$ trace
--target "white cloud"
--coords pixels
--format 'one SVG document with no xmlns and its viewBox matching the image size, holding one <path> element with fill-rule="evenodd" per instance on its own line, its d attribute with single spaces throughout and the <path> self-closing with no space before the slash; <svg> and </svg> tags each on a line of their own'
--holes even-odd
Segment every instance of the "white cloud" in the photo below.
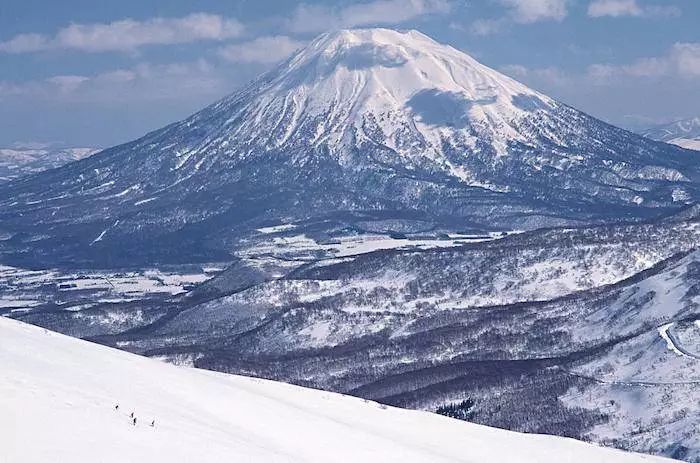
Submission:
<svg viewBox="0 0 700 463">
<path fill-rule="evenodd" d="M 598 17 L 609 16 L 613 17 L 626 16 L 642 16 L 642 10 L 637 3 L 636 0 L 597 0 L 590 3 L 588 9 L 588 15 L 592 17 Z"/>
<path fill-rule="evenodd" d="M 500 19 L 480 19 L 476 20 L 471 24 L 470 28 L 470 32 L 475 35 L 481 36 L 485 36 L 494 34 L 500 32 L 507 22 L 504 18 Z"/>
<path fill-rule="evenodd" d="M 59 92 L 64 93 L 70 93 L 76 90 L 80 85 L 89 80 L 89 78 L 84 76 L 76 75 L 57 75 L 59 76 L 54 76 L 47 79 L 47 82 L 55 86 Z"/>
<path fill-rule="evenodd" d="M 122 106 L 129 101 L 169 101 L 175 99 L 180 99 L 184 96 L 195 99 L 203 97 L 212 98 L 221 96 L 233 89 L 233 84 L 203 59 L 195 62 L 158 65 L 143 63 L 128 69 L 118 69 L 91 75 L 59 75 L 40 80 L 28 81 L 20 83 L 0 82 L 0 100 L 17 97 L 24 101 L 50 101 L 67 103 L 116 104 Z"/>
<path fill-rule="evenodd" d="M 289 56 L 295 51 L 304 46 L 304 42 L 299 41 L 286 36 L 270 36 L 268 37 L 260 37 L 248 42 L 230 45 L 220 48 L 218 52 L 220 56 L 227 60 L 232 62 L 255 63 L 261 63 L 268 64 L 275 63 Z"/>
<path fill-rule="evenodd" d="M 618 66 L 611 65 L 605 64 L 593 64 L 588 67 L 586 75 L 592 80 L 598 82 L 603 82 L 607 81 L 618 74 Z"/>
<path fill-rule="evenodd" d="M 510 9 L 510 15 L 515 22 L 527 24 L 541 21 L 550 20 L 561 21 L 567 16 L 568 12 L 567 8 L 568 0 L 500 0 L 501 3 Z"/>
<path fill-rule="evenodd" d="M 180 18 L 154 18 L 144 21 L 126 19 L 104 24 L 72 24 L 60 30 L 52 37 L 34 33 L 18 35 L 8 41 L 0 42 L 0 50 L 9 53 L 23 53 L 57 49 L 70 49 L 91 52 L 114 51 L 130 51 L 146 45 L 161 45 L 183 43 L 205 40 L 222 40 L 239 36 L 243 31 L 243 25 L 236 20 L 206 13 L 196 13 Z"/>
<path fill-rule="evenodd" d="M 671 59 L 675 64 L 678 73 L 685 77 L 700 77 L 700 42 L 696 43 L 677 43 L 673 46 L 671 54 Z"/>
<path fill-rule="evenodd" d="M 49 41 L 47 37 L 40 34 L 29 33 L 27 34 L 20 34 L 5 42 L 0 42 L 0 51 L 11 53 L 20 53 L 33 52 L 45 49 L 49 47 Z"/>
<path fill-rule="evenodd" d="M 666 55 L 658 57 L 649 57 L 641 58 L 631 63 L 622 65 L 596 64 L 589 66 L 587 76 L 595 82 L 601 84 L 613 83 L 618 77 L 655 78 L 673 76 L 688 79 L 700 77 L 700 43 L 675 43 Z"/>
<path fill-rule="evenodd" d="M 588 11 L 588 15 L 595 18 L 604 17 L 622 17 L 626 16 L 635 17 L 676 16 L 680 15 L 680 10 L 675 6 L 660 6 L 654 5 L 644 6 L 639 4 L 637 0 L 594 0 L 589 4 Z"/>
<path fill-rule="evenodd" d="M 448 0 L 376 0 L 371 2 L 355 4 L 342 8 L 334 8 L 318 5 L 302 4 L 298 6 L 287 24 L 289 30 L 296 33 L 312 33 L 341 28 L 349 28 L 374 24 L 399 24 L 427 14 L 438 14 L 450 12 L 452 2 Z"/>
<path fill-rule="evenodd" d="M 543 21 L 562 21 L 568 14 L 568 4 L 570 0 L 493 0 L 507 8 L 507 13 L 504 17 L 487 19 L 477 19 L 471 23 L 469 30 L 473 35 L 484 36 L 491 35 L 500 32 L 514 23 L 526 24 L 530 24 Z"/>
</svg>

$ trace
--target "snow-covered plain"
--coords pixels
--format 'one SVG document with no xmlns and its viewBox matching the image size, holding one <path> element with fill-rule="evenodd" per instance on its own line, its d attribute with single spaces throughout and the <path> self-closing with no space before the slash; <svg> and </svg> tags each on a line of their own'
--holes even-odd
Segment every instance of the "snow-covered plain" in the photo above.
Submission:
<svg viewBox="0 0 700 463">
<path fill-rule="evenodd" d="M 678 138 L 670 141 L 669 143 L 688 149 L 700 151 L 700 139 L 694 139 Z"/>
<path fill-rule="evenodd" d="M 310 256 L 326 255 L 339 258 L 364 254 L 379 250 L 400 249 L 430 249 L 455 247 L 470 243 L 486 242 L 500 239 L 510 234 L 516 234 L 520 231 L 494 232 L 475 235 L 459 234 L 451 234 L 447 237 L 440 236 L 417 238 L 394 238 L 387 235 L 368 234 L 340 237 L 328 243 L 322 243 L 304 234 L 299 234 L 276 236 L 271 234 L 291 229 L 281 226 L 264 228 L 258 230 L 261 234 L 272 235 L 270 239 L 257 241 L 249 247 L 245 247 L 236 253 L 239 257 L 246 258 L 253 256 L 282 256 L 304 260 L 308 260 Z"/>
<path fill-rule="evenodd" d="M 509 462 L 582 462 L 658 462 L 670 460 L 607 449 L 559 437 L 520 434 L 454 420 L 430 413 L 397 409 L 351 397 L 262 380 L 174 366 L 72 338 L 0 317 L 0 422 L 0 462 L 125 462 L 294 461 Z M 138 421 L 134 427 L 128 414 L 133 411 Z"/>
<path fill-rule="evenodd" d="M 104 303 L 129 302 L 159 296 L 173 296 L 184 293 L 193 285 L 206 281 L 222 270 L 222 267 L 210 267 L 195 266 L 184 269 L 175 269 L 107 270 L 63 271 L 55 269 L 39 270 L 32 270 L 8 266 L 0 264 L 0 315 L 3 309 L 28 310 L 43 304 L 55 304 L 68 310 Z"/>
</svg>

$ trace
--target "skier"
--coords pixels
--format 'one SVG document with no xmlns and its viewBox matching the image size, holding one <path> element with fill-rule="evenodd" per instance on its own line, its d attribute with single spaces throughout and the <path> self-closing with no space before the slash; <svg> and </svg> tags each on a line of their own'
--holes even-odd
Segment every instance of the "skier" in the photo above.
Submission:
<svg viewBox="0 0 700 463">
<path fill-rule="evenodd" d="M 118 411 L 119 407 L 119 404 L 116 404 L 115 407 L 115 411 Z"/>
<path fill-rule="evenodd" d="M 150 425 L 152 427 L 156 426 L 155 425 L 155 420 L 153 420 Z"/>
<path fill-rule="evenodd" d="M 132 411 L 130 415 L 131 418 L 134 418 L 134 412 Z"/>
<path fill-rule="evenodd" d="M 136 426 L 137 420 L 137 418 L 135 417 L 133 417 L 133 425 Z"/>
</svg>

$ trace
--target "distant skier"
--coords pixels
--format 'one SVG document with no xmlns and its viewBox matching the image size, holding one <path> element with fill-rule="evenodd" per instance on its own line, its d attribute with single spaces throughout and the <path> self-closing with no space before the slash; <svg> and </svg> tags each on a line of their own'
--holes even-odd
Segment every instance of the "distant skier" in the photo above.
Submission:
<svg viewBox="0 0 700 463">
<path fill-rule="evenodd" d="M 115 411 L 118 411 L 119 409 L 119 404 L 116 404 L 115 407 Z"/>
<path fill-rule="evenodd" d="M 136 426 L 137 422 L 137 418 L 135 417 L 133 417 L 133 425 Z"/>
<path fill-rule="evenodd" d="M 130 415 L 131 418 L 134 418 L 134 412 L 132 411 Z"/>
<path fill-rule="evenodd" d="M 150 425 L 152 427 L 156 426 L 155 425 L 155 420 L 153 420 Z"/>
</svg>

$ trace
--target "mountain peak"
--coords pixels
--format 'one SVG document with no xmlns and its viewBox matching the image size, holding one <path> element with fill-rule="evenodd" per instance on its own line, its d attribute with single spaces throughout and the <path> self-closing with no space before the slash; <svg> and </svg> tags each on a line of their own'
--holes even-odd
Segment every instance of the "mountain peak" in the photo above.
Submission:
<svg viewBox="0 0 700 463">
<path fill-rule="evenodd" d="M 399 30 L 383 28 L 353 28 L 351 29 L 341 29 L 324 33 L 317 36 L 311 43 L 313 47 L 316 43 L 320 46 L 346 45 L 349 46 L 362 43 L 387 44 L 391 44 L 400 45 L 412 42 L 425 42 L 440 46 L 440 44 L 428 36 L 414 29 L 408 30 Z"/>
<path fill-rule="evenodd" d="M 483 65 L 465 53 L 450 46 L 438 42 L 416 30 L 401 31 L 382 28 L 365 29 L 346 29 L 322 34 L 301 50 L 279 72 L 296 70 L 314 75 L 318 78 L 327 78 L 338 69 L 348 74 L 373 74 L 374 79 L 382 81 L 384 87 L 411 92 L 426 88 L 438 88 L 444 90 L 463 93 L 469 98 L 493 97 L 497 92 L 506 92 L 509 96 L 521 94 L 536 94 L 531 89 Z"/>
<path fill-rule="evenodd" d="M 0 186 L 0 232 L 22 234 L 40 223 L 45 243 L 32 239 L 31 251 L 43 256 L 57 249 L 56 243 L 77 233 L 65 225 L 68 213 L 83 236 L 84 252 L 88 256 L 111 241 L 123 244 L 126 236 L 148 236 L 148 230 L 186 230 L 188 224 L 206 229 L 209 219 L 223 227 L 215 240 L 239 239 L 258 220 L 291 220 L 324 212 L 389 210 L 449 217 L 448 221 L 523 229 L 542 224 L 576 223 L 610 215 L 646 217 L 697 199 L 700 168 L 693 153 L 662 145 L 608 125 L 553 100 L 488 67 L 449 45 L 440 44 L 418 32 L 381 29 L 340 30 L 320 36 L 287 60 L 237 92 L 182 121 L 68 167 L 12 185 Z M 56 239 L 43 232 L 52 223 Z M 89 215 L 92 229 L 83 225 Z M 20 240 L 15 249 L 27 249 Z"/>
<path fill-rule="evenodd" d="M 423 144 L 420 156 L 433 159 L 444 158 L 440 152 L 446 138 L 465 138 L 466 131 L 471 133 L 468 141 L 474 148 L 479 140 L 492 146 L 497 153 L 505 154 L 508 141 L 528 142 L 528 137 L 520 134 L 514 124 L 516 120 L 535 111 L 557 106 L 553 100 L 498 72 L 483 65 L 466 54 L 448 45 L 441 44 L 417 31 L 399 31 L 379 28 L 343 30 L 322 34 L 288 60 L 251 87 L 249 96 L 259 101 L 258 122 L 268 114 L 296 114 L 284 134 L 293 134 L 304 125 L 313 126 L 310 130 L 319 135 L 311 141 L 330 142 L 331 151 L 340 147 L 340 140 L 347 140 L 348 131 L 366 131 L 367 124 L 379 124 L 378 129 L 391 138 L 402 134 L 403 141 L 391 140 L 387 146 L 409 159 L 413 157 L 408 151 L 415 151 L 415 143 Z M 411 147 L 401 147 L 408 135 L 413 140 Z"/>
</svg>

